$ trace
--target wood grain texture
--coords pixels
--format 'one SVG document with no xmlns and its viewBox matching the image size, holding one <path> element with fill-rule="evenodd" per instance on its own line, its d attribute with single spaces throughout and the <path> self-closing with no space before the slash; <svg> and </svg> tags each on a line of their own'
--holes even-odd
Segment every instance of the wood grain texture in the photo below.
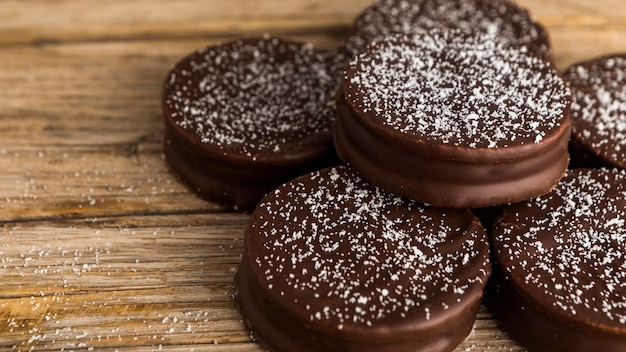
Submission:
<svg viewBox="0 0 626 352">
<path fill-rule="evenodd" d="M 3 30 L 0 34 L 0 43 L 55 43 L 69 41 L 99 41 L 160 38 L 203 37 L 210 38 L 268 32 L 286 34 L 321 33 L 335 33 L 350 25 L 353 15 L 361 8 L 369 4 L 369 0 L 334 1 L 320 0 L 306 0 L 292 1 L 270 0 L 259 1 L 253 0 L 219 1 L 189 0 L 176 1 L 158 0 L 141 0 L 127 1 L 121 0 L 103 1 L 93 0 L 77 1 L 18 0 L 2 2 L 3 10 L 0 14 Z"/>
<path fill-rule="evenodd" d="M 159 99 L 162 80 L 171 65 L 197 47 L 245 35 L 269 33 L 312 42 L 321 47 L 332 48 L 368 0 L 333 1 L 329 0 L 269 1 L 138 0 L 130 1 L 31 0 L 2 2 L 0 9 L 0 275 L 0 350 L 33 351 L 53 350 L 184 351 L 258 351 L 258 346 L 250 341 L 232 301 L 233 275 L 239 262 L 247 215 L 231 212 L 196 197 L 170 172 L 162 157 L 162 118 Z M 620 0 L 585 1 L 579 0 L 520 0 L 550 31 L 559 70 L 574 62 L 609 52 L 626 52 L 626 5 Z M 487 311 L 481 309 L 473 333 L 456 351 L 520 351 L 524 350 L 505 336 Z"/>
</svg>

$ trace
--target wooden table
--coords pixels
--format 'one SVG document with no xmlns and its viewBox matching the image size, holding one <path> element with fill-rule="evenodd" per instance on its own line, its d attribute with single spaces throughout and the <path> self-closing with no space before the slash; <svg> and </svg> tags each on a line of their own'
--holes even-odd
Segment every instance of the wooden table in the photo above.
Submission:
<svg viewBox="0 0 626 352">
<path fill-rule="evenodd" d="M 232 301 L 233 275 L 241 256 L 243 229 L 249 216 L 232 212 L 196 198 L 169 170 L 162 157 L 162 118 L 159 99 L 162 79 L 170 66 L 188 52 L 205 45 L 246 35 L 266 33 L 307 41 L 330 49 L 346 31 L 355 15 L 370 0 L 310 0 L 288 1 L 270 0 L 188 1 L 150 0 L 123 1 L 31 0 L 0 2 L 0 268 L 0 350 L 235 351 L 256 351 L 259 347 L 250 341 Z M 626 51 L 626 5 L 623 0 L 519 0 L 550 30 L 558 68 L 604 53 Z M 481 310 L 473 333 L 456 351 L 523 350 L 504 335 L 487 311 Z"/>
</svg>

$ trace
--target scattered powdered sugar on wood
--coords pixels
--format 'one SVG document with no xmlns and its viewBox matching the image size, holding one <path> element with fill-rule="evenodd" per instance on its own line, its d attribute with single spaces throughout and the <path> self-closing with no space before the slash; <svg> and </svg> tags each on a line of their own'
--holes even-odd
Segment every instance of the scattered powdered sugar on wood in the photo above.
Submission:
<svg viewBox="0 0 626 352">
<path fill-rule="evenodd" d="M 333 97 L 340 75 L 339 64 L 330 53 L 317 49 L 309 44 L 289 42 L 266 36 L 262 38 L 241 39 L 234 42 L 200 49 L 179 63 L 170 73 L 165 82 L 165 107 L 171 111 L 171 120 L 186 130 L 195 131 L 202 142 L 224 149 L 240 150 L 244 155 L 253 156 L 259 151 L 279 152 L 288 144 L 319 133 L 330 133 L 334 117 L 334 104 Z"/>
<path fill-rule="evenodd" d="M 531 143 L 539 143 L 566 122 L 564 111 L 569 102 L 569 90 L 553 68 L 547 63 L 519 49 L 508 46 L 489 36 L 464 36 L 457 32 L 433 31 L 417 35 L 402 35 L 391 37 L 371 47 L 351 61 L 343 80 L 345 98 L 348 103 L 374 121 L 406 135 L 429 142 L 469 146 L 473 148 L 492 148 Z"/>
<path fill-rule="evenodd" d="M 545 36 L 544 30 L 533 20 L 528 11 L 508 0 L 491 0 L 487 1 L 473 0 L 440 1 L 418 0 L 379 0 L 364 10 L 355 21 L 355 29 L 353 34 L 344 45 L 347 51 L 354 56 L 363 51 L 367 45 L 381 40 L 390 35 L 418 33 L 435 29 L 443 29 L 458 30 L 468 35 L 475 33 L 482 33 L 496 36 L 505 41 L 517 47 L 526 47 L 537 56 L 549 59 L 551 50 Z"/>
<path fill-rule="evenodd" d="M 573 131 L 577 138 L 593 149 L 598 149 L 600 154 L 607 158 L 625 166 L 624 161 L 626 157 L 626 55 L 617 55 L 604 57 L 587 62 L 571 66 L 564 75 L 565 79 L 570 82 L 572 91 L 572 101 L 571 108 Z"/>
<path fill-rule="evenodd" d="M 571 316 L 591 317 L 594 323 L 626 325 L 626 222 L 626 173 L 622 171 L 577 169 L 569 172 L 551 194 L 531 200 L 502 217 L 507 224 L 495 238 L 496 249 L 507 265 L 506 270 L 538 295 L 547 298 L 551 305 Z"/>
<path fill-rule="evenodd" d="M 240 242 L 241 238 L 233 233 L 240 231 L 241 225 L 235 226 L 231 216 L 223 231 L 215 228 L 215 223 L 209 224 L 211 236 L 206 237 L 206 230 L 194 230 L 187 224 L 163 229 L 159 227 L 141 227 L 134 223 L 101 226 L 108 220 L 85 220 L 86 226 L 52 227 L 5 224 L 0 250 L 0 277 L 4 280 L 0 292 L 0 337 L 0 350 L 8 349 L 12 351 L 49 350 L 62 351 L 110 349 L 115 346 L 124 346 L 132 350 L 147 350 L 158 345 L 181 345 L 193 340 L 198 346 L 231 341 L 234 335 L 245 341 L 245 335 L 240 329 L 236 312 L 232 308 L 232 274 L 239 258 L 237 249 L 231 246 Z M 212 282 L 210 287 L 205 286 L 208 280 Z"/>
<path fill-rule="evenodd" d="M 413 316 L 428 320 L 480 290 L 489 273 L 488 247 L 484 233 L 467 228 L 471 221 L 458 219 L 460 210 L 447 213 L 438 209 L 428 208 L 373 187 L 343 166 L 315 172 L 280 187 L 262 202 L 255 213 L 252 223 L 253 233 L 262 248 L 253 259 L 265 279 L 269 290 L 286 297 L 293 297 L 295 305 L 300 300 L 311 320 L 329 320 L 342 330 L 346 324 L 364 324 L 369 326 L 389 316 L 400 317 Z"/>
</svg>

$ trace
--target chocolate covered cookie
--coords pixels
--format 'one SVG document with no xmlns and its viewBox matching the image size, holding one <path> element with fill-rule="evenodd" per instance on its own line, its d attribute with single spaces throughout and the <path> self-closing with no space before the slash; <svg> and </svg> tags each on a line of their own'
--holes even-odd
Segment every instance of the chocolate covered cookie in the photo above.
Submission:
<svg viewBox="0 0 626 352">
<path fill-rule="evenodd" d="M 569 90 L 552 66 L 543 60 L 488 36 L 468 36 L 459 32 L 434 30 L 428 33 L 390 37 L 370 47 L 351 61 L 346 70 L 336 97 L 337 109 L 334 138 L 338 154 L 367 180 L 384 189 L 421 202 L 442 207 L 475 208 L 520 201 L 548 192 L 562 176 L 568 163 L 567 145 L 570 135 Z"/>
<path fill-rule="evenodd" d="M 563 75 L 564 79 L 570 83 L 572 94 L 571 114 L 572 118 L 572 151 L 575 166 L 606 166 L 626 169 L 626 54 L 604 56 L 570 66 Z"/>
<path fill-rule="evenodd" d="M 490 272 L 489 247 L 485 232 L 476 218 L 467 210 L 430 208 L 386 192 L 369 184 L 345 166 L 325 169 L 299 177 L 279 187 L 264 198 L 255 210 L 246 229 L 243 258 L 236 277 L 236 300 L 252 336 L 266 348 L 273 351 L 452 351 L 469 333 L 482 300 L 483 290 Z"/>
<path fill-rule="evenodd" d="M 551 193 L 529 201 L 507 206 L 494 228 L 492 241 L 497 269 L 490 284 L 489 304 L 507 332 L 532 351 L 600 351 L 626 351 L 626 173 L 614 170 L 577 169 L 568 172 Z"/>
<path fill-rule="evenodd" d="M 249 38 L 203 48 L 184 58 L 173 67 L 165 79 L 162 101 L 162 107 L 165 119 L 165 156 L 172 168 L 201 196 L 243 210 L 252 210 L 266 192 L 294 177 L 337 161 L 332 144 L 332 126 L 335 112 L 333 98 L 340 75 L 340 66 L 331 53 L 317 49 L 308 44 L 287 41 L 267 36 L 260 38 Z"/>
<path fill-rule="evenodd" d="M 525 48 L 535 55 L 549 61 L 553 58 L 547 32 L 540 24 L 533 19 L 527 10 L 508 0 L 378 0 L 368 7 L 356 18 L 351 35 L 341 47 L 349 54 L 354 56 L 361 52 L 370 44 L 395 34 L 410 34 L 430 31 L 434 29 L 458 30 L 467 35 L 480 34 L 493 35 L 517 48 Z"/>
</svg>

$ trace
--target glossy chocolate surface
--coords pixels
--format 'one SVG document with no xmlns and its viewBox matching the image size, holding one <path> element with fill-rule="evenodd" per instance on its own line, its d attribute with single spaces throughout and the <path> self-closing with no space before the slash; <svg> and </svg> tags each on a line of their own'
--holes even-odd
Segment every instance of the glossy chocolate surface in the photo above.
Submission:
<svg viewBox="0 0 626 352">
<path fill-rule="evenodd" d="M 469 208 L 490 206 L 524 200 L 548 192 L 563 174 L 568 162 L 567 144 L 570 136 L 569 91 L 552 66 L 537 58 L 487 37 L 468 37 L 458 33 L 433 31 L 427 34 L 391 37 L 373 46 L 353 60 L 347 68 L 337 97 L 337 118 L 334 135 L 335 145 L 339 156 L 372 183 L 400 195 L 436 206 Z"/>
<path fill-rule="evenodd" d="M 578 165 L 593 167 L 599 165 L 626 169 L 626 54 L 620 54 L 600 57 L 570 66 L 563 75 L 564 79 L 569 82 L 572 92 L 571 114 L 572 118 L 572 148 L 575 152 L 576 160 L 581 160 Z"/>
<path fill-rule="evenodd" d="M 265 197 L 256 209 L 246 230 L 243 259 L 236 277 L 236 298 L 247 325 L 256 339 L 267 348 L 274 351 L 451 351 L 469 334 L 482 298 L 483 290 L 490 272 L 489 247 L 484 230 L 476 218 L 467 210 L 430 208 L 386 192 L 370 185 L 346 166 L 321 170 L 298 178 L 280 187 Z"/>
<path fill-rule="evenodd" d="M 494 227 L 492 242 L 498 270 L 490 297 L 491 305 L 508 332 L 533 351 L 626 351 L 626 256 L 626 180 L 626 173 L 614 170 L 575 169 L 569 171 L 552 192 L 539 198 L 505 207 L 503 214 Z"/>
<path fill-rule="evenodd" d="M 168 162 L 197 193 L 207 198 L 244 210 L 252 210 L 263 195 L 278 185 L 298 175 L 336 162 L 332 141 L 332 127 L 335 111 L 332 97 L 337 86 L 340 67 L 331 53 L 315 49 L 309 44 L 292 42 L 270 37 L 244 39 L 202 48 L 179 61 L 167 75 L 164 84 L 162 106 L 165 119 L 165 152 Z"/>
<path fill-rule="evenodd" d="M 356 18 L 352 34 L 342 45 L 342 49 L 352 56 L 356 56 L 369 45 L 393 34 L 407 34 L 428 32 L 434 29 L 458 30 L 468 35 L 478 33 L 493 35 L 517 48 L 525 48 L 531 53 L 548 61 L 552 61 L 552 54 L 547 31 L 539 23 L 534 20 L 527 10 L 508 0 L 449 0 L 445 1 L 435 0 L 378 0 L 368 7 Z"/>
</svg>

